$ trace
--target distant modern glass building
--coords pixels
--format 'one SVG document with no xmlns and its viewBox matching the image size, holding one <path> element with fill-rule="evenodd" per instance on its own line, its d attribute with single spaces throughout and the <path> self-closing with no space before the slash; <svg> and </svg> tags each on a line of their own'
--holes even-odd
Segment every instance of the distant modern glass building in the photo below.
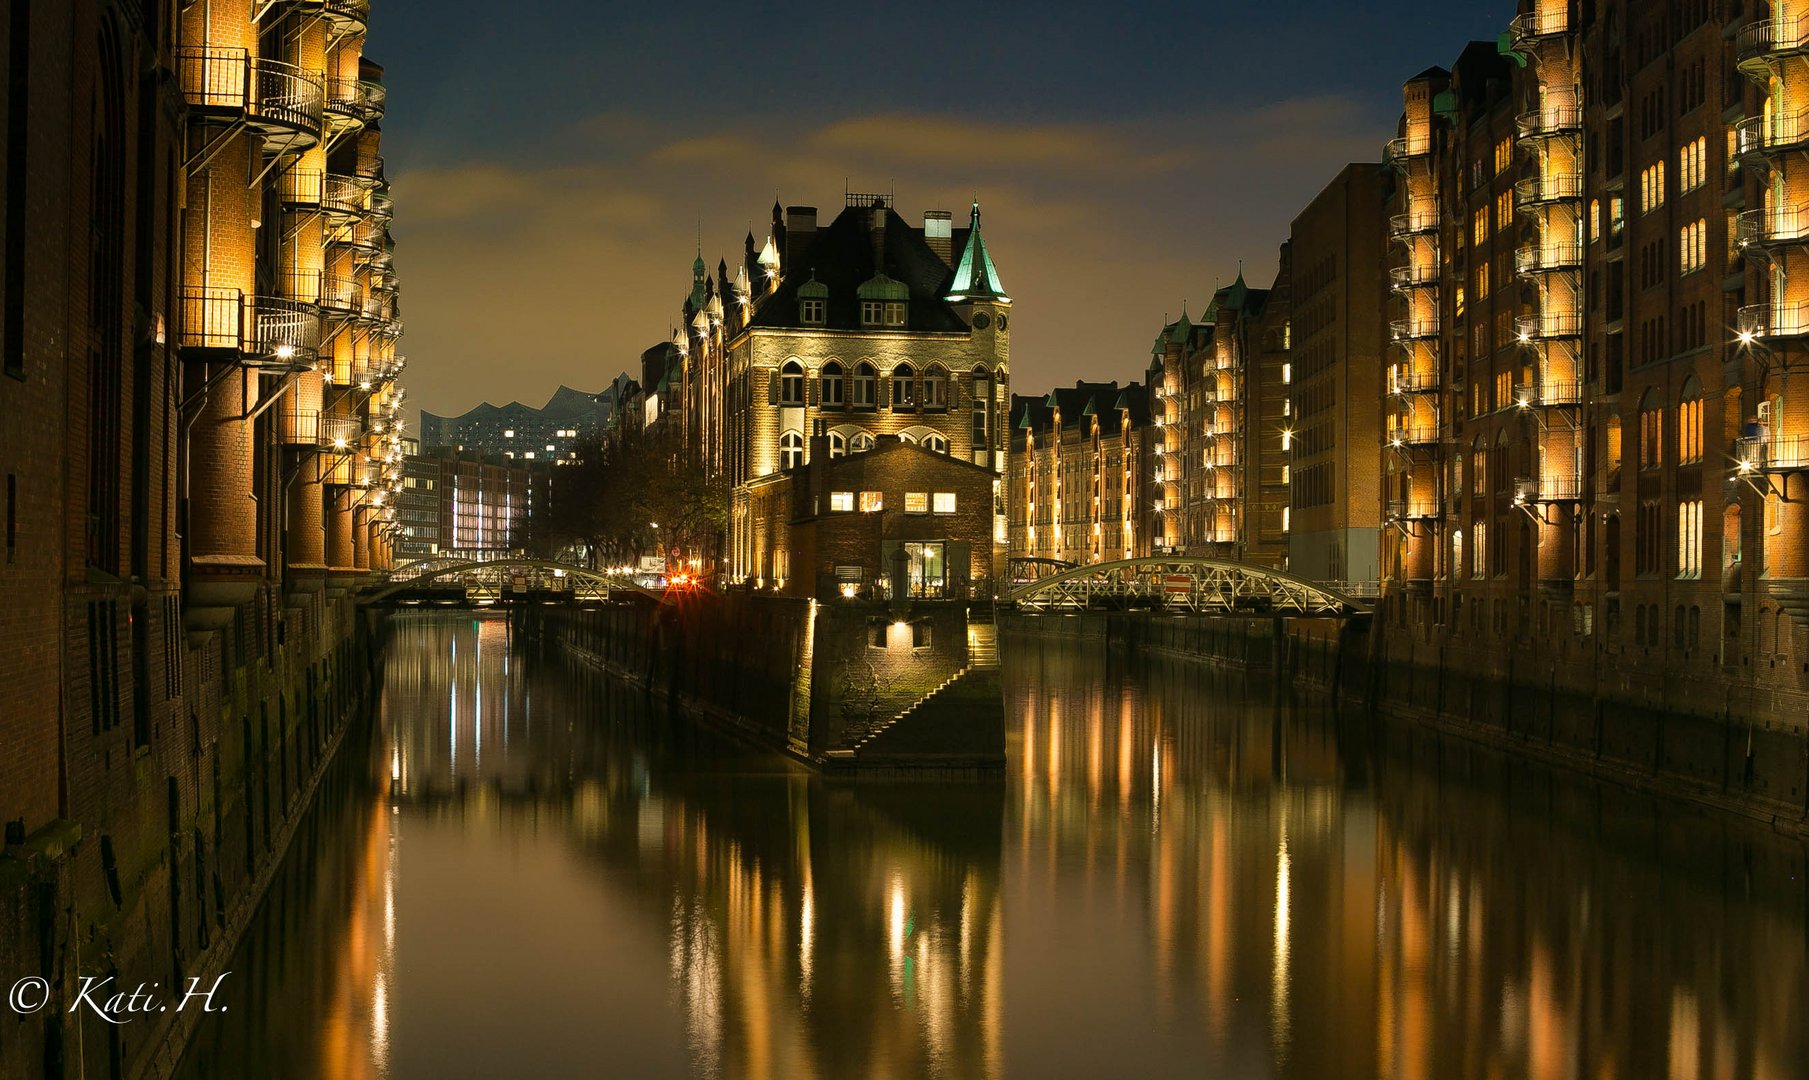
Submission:
<svg viewBox="0 0 1809 1080">
<path fill-rule="evenodd" d="M 500 457 L 533 460 L 571 460 L 580 441 L 611 426 L 625 377 L 620 377 L 602 392 L 590 393 L 560 386 L 543 407 L 536 408 L 515 401 L 501 407 L 486 402 L 454 418 L 422 412 L 421 442 L 424 448 L 484 453 Z"/>
</svg>

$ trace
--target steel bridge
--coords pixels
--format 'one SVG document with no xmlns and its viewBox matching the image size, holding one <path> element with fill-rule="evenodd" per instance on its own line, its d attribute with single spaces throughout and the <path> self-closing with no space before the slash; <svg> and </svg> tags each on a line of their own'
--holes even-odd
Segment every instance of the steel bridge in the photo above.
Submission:
<svg viewBox="0 0 1809 1080">
<path fill-rule="evenodd" d="M 1010 589 L 1000 600 L 1023 610 L 1057 612 L 1138 607 L 1201 613 L 1266 613 L 1316 617 L 1337 617 L 1369 614 L 1371 607 L 1347 593 L 1267 567 L 1206 558 L 1156 556 L 1073 567 Z"/>
<path fill-rule="evenodd" d="M 522 558 L 500 558 L 477 560 L 441 557 L 408 563 L 393 570 L 385 581 L 364 592 L 360 600 L 368 605 L 429 604 L 456 606 L 486 606 L 517 601 L 599 603 L 637 596 L 671 603 L 670 592 L 638 585 L 629 576 L 546 560 Z"/>
</svg>

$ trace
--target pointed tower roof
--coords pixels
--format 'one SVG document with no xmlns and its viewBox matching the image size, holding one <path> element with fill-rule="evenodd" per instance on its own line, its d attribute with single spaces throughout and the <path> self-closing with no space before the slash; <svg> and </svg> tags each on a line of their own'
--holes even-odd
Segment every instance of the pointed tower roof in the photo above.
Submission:
<svg viewBox="0 0 1809 1080">
<path fill-rule="evenodd" d="M 965 246 L 948 293 L 950 300 L 981 298 L 1009 299 L 1003 288 L 981 233 L 980 222 L 980 209 L 976 199 L 972 206 L 970 228 Z"/>
<path fill-rule="evenodd" d="M 764 246 L 761 250 L 757 260 L 758 265 L 762 267 L 769 277 L 776 277 L 780 267 L 780 258 L 771 233 L 769 233 Z"/>
</svg>

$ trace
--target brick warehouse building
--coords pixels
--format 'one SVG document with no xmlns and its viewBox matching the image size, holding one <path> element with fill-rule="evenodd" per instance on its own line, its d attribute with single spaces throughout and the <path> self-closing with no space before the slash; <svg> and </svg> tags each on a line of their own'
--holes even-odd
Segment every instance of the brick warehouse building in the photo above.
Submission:
<svg viewBox="0 0 1809 1080">
<path fill-rule="evenodd" d="M 1385 173 L 1377 163 L 1347 165 L 1291 222 L 1289 246 L 1292 294 L 1287 384 L 1289 395 L 1289 570 L 1310 579 L 1374 586 L 1379 577 L 1381 506 L 1380 486 L 1382 422 L 1385 289 L 1383 285 Z"/>
<path fill-rule="evenodd" d="M 879 436 L 871 449 L 843 455 L 828 454 L 828 435 L 818 435 L 808 465 L 764 478 L 748 486 L 754 515 L 773 524 L 764 534 L 775 549 L 761 556 L 776 569 L 778 587 L 786 594 L 821 599 L 960 599 L 989 595 L 1003 555 L 993 543 L 995 473 L 991 470 L 891 435 Z"/>
<path fill-rule="evenodd" d="M 14 0 L 0 24 L 6 68 L 4 273 L 0 311 L 0 469 L 4 474 L 6 552 L 0 567 L 0 971 L 48 978 L 55 996 L 42 1012 L 9 1023 L 0 1041 L 0 1075 L 59 1075 L 79 1063 L 120 1076 L 169 1067 L 186 1019 L 66 1026 L 57 1020 L 84 975 L 170 986 L 223 969 L 254 895 L 276 861 L 356 694 L 359 636 L 347 590 L 388 561 L 393 462 L 400 430 L 395 289 L 387 232 L 390 204 L 378 150 L 382 71 L 362 58 L 368 5 L 359 0 L 179 5 L 173 0 Z"/>
<path fill-rule="evenodd" d="M 1095 563 L 1150 555 L 1153 536 L 1156 455 L 1155 430 L 1150 421 L 1147 389 L 1139 384 L 1077 382 L 1073 388 L 1057 388 L 1042 398 L 1013 395 L 1011 449 L 1008 488 L 1008 547 L 1010 556 L 1049 559 L 1073 563 Z"/>
<path fill-rule="evenodd" d="M 1186 314 L 1164 327 L 1153 345 L 1147 383 L 1156 395 L 1151 414 L 1159 430 L 1153 552 L 1228 559 L 1281 568 L 1287 559 L 1288 356 L 1288 257 L 1284 248 L 1276 290 L 1250 290 L 1240 273 L 1232 285 L 1217 289 L 1202 321 L 1195 323 Z"/>
<path fill-rule="evenodd" d="M 753 488 L 766 477 L 808 464 L 813 437 L 821 432 L 833 457 L 872 448 L 881 435 L 892 435 L 1004 474 L 1011 304 L 981 233 L 977 202 L 966 228 L 956 229 L 948 211 L 929 211 L 921 228 L 908 224 L 892 209 L 890 196 L 850 195 L 834 221 L 819 229 L 815 207 L 774 208 L 772 234 L 758 250 L 751 233 L 733 277 L 723 262 L 712 276 L 700 256 L 693 265 L 693 289 L 682 307 L 683 328 L 675 337 L 676 361 L 649 395 L 678 402 L 661 413 L 661 422 L 681 424 L 687 458 L 730 484 L 730 513 L 721 578 L 763 587 L 785 576 L 772 558 L 784 548 L 775 541 L 776 520 L 759 511 Z M 1003 542 L 1002 508 L 996 506 L 995 542 Z"/>
</svg>

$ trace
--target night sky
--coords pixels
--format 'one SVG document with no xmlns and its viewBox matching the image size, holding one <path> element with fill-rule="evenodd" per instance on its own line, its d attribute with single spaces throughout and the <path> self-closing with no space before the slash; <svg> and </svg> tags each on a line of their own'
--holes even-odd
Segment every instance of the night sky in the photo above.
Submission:
<svg viewBox="0 0 1809 1080">
<path fill-rule="evenodd" d="M 1014 298 L 1013 389 L 1024 393 L 1081 378 L 1139 378 L 1158 325 L 1186 305 L 1196 315 L 1242 261 L 1251 286 L 1267 287 L 1290 219 L 1349 160 L 1376 160 L 1398 117 L 1401 82 L 1428 66 L 1449 64 L 1468 39 L 1494 39 L 1515 11 L 1512 0 L 1175 4 L 617 4 L 578 0 L 377 0 L 368 47 L 391 88 L 383 148 L 397 197 L 396 237 L 412 404 L 449 414 L 484 401 L 541 403 L 560 382 L 595 391 L 668 333 L 686 291 L 699 228 L 707 263 L 737 259 L 747 230 L 764 241 L 774 200 L 840 210 L 843 191 L 896 191 L 896 209 L 914 223 L 931 207 L 961 212 L 976 193 L 1001 277 Z"/>
</svg>

